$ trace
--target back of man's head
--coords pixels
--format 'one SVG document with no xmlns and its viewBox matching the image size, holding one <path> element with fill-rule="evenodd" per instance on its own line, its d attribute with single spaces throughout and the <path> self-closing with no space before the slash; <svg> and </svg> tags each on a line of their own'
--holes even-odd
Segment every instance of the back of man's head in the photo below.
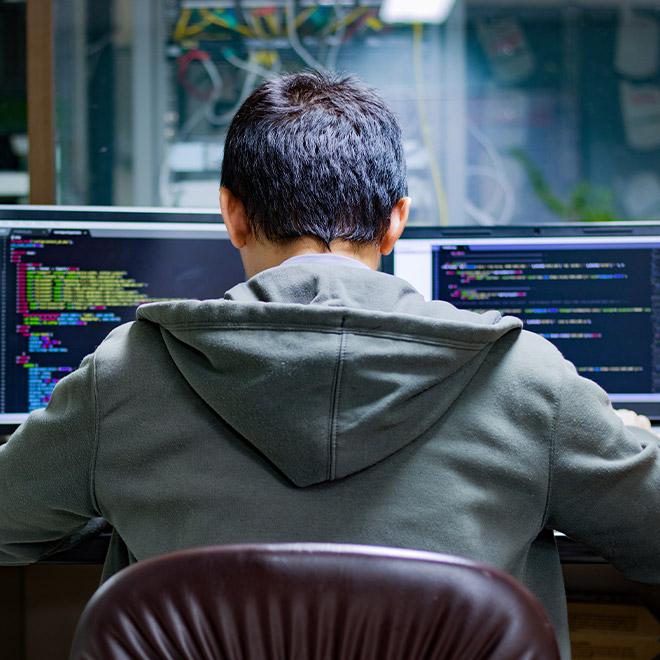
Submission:
<svg viewBox="0 0 660 660">
<path fill-rule="evenodd" d="M 315 237 L 327 246 L 337 239 L 359 244 L 378 243 L 388 229 L 392 210 L 400 199 L 407 194 L 406 171 L 401 141 L 401 131 L 395 116 L 379 96 L 354 78 L 313 72 L 286 75 L 267 82 L 254 91 L 245 101 L 231 123 L 225 144 L 221 183 L 243 203 L 249 224 L 255 236 L 277 243 L 284 243 L 302 237 Z"/>
</svg>

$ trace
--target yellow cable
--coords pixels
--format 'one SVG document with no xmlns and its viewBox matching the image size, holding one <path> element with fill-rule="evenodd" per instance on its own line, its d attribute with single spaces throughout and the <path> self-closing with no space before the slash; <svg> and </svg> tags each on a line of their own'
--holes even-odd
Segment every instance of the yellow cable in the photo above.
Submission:
<svg viewBox="0 0 660 660">
<path fill-rule="evenodd" d="M 448 211 L 446 195 L 443 186 L 441 173 L 433 149 L 431 132 L 426 113 L 423 96 L 424 90 L 422 55 L 423 24 L 418 23 L 413 26 L 413 59 L 415 75 L 416 95 L 418 107 L 418 112 L 423 142 L 426 149 L 438 207 L 440 225 L 444 226 L 448 225 Z"/>
<path fill-rule="evenodd" d="M 239 25 L 233 26 L 210 10 L 206 9 L 200 9 L 201 14 L 208 24 L 214 24 L 227 29 L 236 31 L 245 36 L 250 37 L 254 36 L 252 32 L 245 25 Z"/>
<path fill-rule="evenodd" d="M 277 51 L 269 50 L 263 51 L 257 51 L 253 53 L 253 58 L 255 62 L 265 67 L 272 68 L 275 63 L 279 57 Z"/>
<path fill-rule="evenodd" d="M 280 25 L 278 15 L 274 13 L 270 13 L 265 15 L 265 21 L 274 36 L 279 36 L 280 32 Z"/>
<path fill-rule="evenodd" d="M 369 27 L 376 31 L 382 30 L 384 26 L 382 22 L 375 16 L 370 16 L 365 22 Z"/>
<path fill-rule="evenodd" d="M 204 32 L 210 23 L 205 21 L 201 21 L 200 23 L 194 24 L 186 28 L 186 30 L 183 36 L 185 38 Z"/>
<path fill-rule="evenodd" d="M 327 29 L 327 33 L 335 32 L 344 25 L 347 27 L 361 16 L 370 11 L 369 8 L 362 7 L 358 7 L 350 12 L 342 18 L 333 22 Z"/>
<path fill-rule="evenodd" d="M 177 21 L 173 37 L 175 41 L 181 41 L 185 36 L 186 30 L 191 14 L 191 10 L 185 8 L 181 13 Z"/>
<path fill-rule="evenodd" d="M 259 17 L 254 15 L 253 13 L 249 12 L 247 15 L 249 22 L 256 37 L 260 39 L 266 39 L 267 35 L 262 27 L 261 22 Z"/>
<path fill-rule="evenodd" d="M 294 23 L 295 28 L 298 28 L 316 11 L 317 7 L 309 7 L 298 15 L 295 20 Z"/>
</svg>

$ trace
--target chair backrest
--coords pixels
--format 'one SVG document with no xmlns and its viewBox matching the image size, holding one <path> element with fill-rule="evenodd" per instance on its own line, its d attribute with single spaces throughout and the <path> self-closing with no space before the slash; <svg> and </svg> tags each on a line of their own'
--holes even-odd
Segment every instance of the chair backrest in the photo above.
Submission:
<svg viewBox="0 0 660 660">
<path fill-rule="evenodd" d="M 432 553 L 366 546 L 324 544 L 218 546 L 187 550 L 140 562 L 124 570 L 103 585 L 87 605 L 78 627 L 71 656 L 73 660 L 183 659 L 188 660 L 377 660 L 496 659 L 555 660 L 559 657 L 552 627 L 536 598 L 512 578 L 495 569 L 466 560 Z"/>
</svg>

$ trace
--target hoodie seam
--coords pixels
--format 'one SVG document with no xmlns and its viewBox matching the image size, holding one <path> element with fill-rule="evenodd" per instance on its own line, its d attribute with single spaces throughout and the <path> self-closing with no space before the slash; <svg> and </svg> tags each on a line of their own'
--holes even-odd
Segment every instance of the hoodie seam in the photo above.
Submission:
<svg viewBox="0 0 660 660">
<path fill-rule="evenodd" d="M 327 328 L 303 324 L 297 325 L 289 325 L 239 324 L 224 323 L 220 324 L 202 324 L 198 325 L 178 324 L 167 324 L 163 326 L 168 329 L 179 330 L 216 330 L 220 329 L 235 330 L 264 330 L 305 331 L 332 334 L 343 334 L 347 332 L 345 328 Z M 467 350 L 479 351 L 492 342 L 472 343 L 462 342 L 426 337 L 405 333 L 382 331 L 377 332 L 350 328 L 347 333 L 377 338 L 392 338 L 415 343 L 443 346 L 453 348 L 461 348 Z"/>
<path fill-rule="evenodd" d="M 346 334 L 343 329 L 345 318 L 342 318 L 340 339 L 339 343 L 333 380 L 331 404 L 329 420 L 328 436 L 329 442 L 329 451 L 327 473 L 328 480 L 334 480 L 336 475 L 336 449 L 337 423 L 339 396 L 346 340 Z"/>
<path fill-rule="evenodd" d="M 563 400 L 565 385 L 565 380 L 562 375 L 554 403 L 554 413 L 550 431 L 548 454 L 548 465 L 547 478 L 548 482 L 546 494 L 546 499 L 539 534 L 546 528 L 548 521 L 553 493 L 553 488 L 554 472 L 556 460 L 557 440 L 557 435 L 559 424 L 559 418 L 561 414 L 561 405 Z"/>
<path fill-rule="evenodd" d="M 93 506 L 96 512 L 101 513 L 96 492 L 96 474 L 100 440 L 100 418 L 98 384 L 96 362 L 96 353 L 94 353 L 91 360 L 92 372 L 93 414 L 94 421 L 92 454 L 90 458 L 89 489 L 90 498 Z"/>
</svg>

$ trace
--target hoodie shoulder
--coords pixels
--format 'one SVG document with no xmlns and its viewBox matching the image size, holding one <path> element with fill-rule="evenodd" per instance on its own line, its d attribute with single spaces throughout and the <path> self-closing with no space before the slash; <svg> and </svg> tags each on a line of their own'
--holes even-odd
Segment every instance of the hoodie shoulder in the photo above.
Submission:
<svg viewBox="0 0 660 660">
<path fill-rule="evenodd" d="M 494 344 L 484 363 L 484 372 L 488 374 L 495 387 L 516 406 L 527 409 L 530 413 L 545 421 L 549 432 L 554 424 L 564 377 L 572 366 L 551 342 L 535 333 L 525 330 L 520 330 L 503 336 Z"/>
<path fill-rule="evenodd" d="M 141 366 L 153 359 L 157 353 L 166 353 L 159 326 L 144 320 L 138 320 L 123 324 L 113 329 L 96 349 L 95 356 L 95 361 L 97 365 L 98 378 L 103 381 L 110 379 L 135 379 L 140 372 Z"/>
</svg>

